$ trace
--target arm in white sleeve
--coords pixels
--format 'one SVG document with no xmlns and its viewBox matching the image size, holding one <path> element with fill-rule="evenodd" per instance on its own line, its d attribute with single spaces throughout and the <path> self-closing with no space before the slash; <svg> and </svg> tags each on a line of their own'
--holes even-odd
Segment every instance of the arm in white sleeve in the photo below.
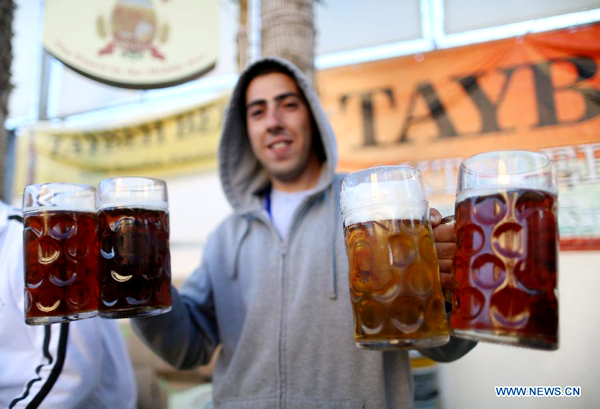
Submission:
<svg viewBox="0 0 600 409">
<path fill-rule="evenodd" d="M 29 358 L 22 366 L 22 374 L 27 376 L 21 391 L 10 403 L 9 408 L 26 408 L 30 407 L 49 408 L 63 407 L 67 408 L 80 406 L 91 392 L 97 382 L 100 369 L 99 361 L 102 355 L 95 344 L 99 344 L 99 337 L 93 326 L 89 326 L 91 330 L 86 336 L 88 343 L 81 349 L 81 339 L 78 343 L 73 340 L 72 324 L 64 323 L 47 326 L 39 326 L 28 328 L 30 350 L 28 354 Z"/>
<path fill-rule="evenodd" d="M 30 326 L 24 323 L 24 286 L 22 256 L 17 259 L 11 274 L 11 283 L 14 305 L 18 312 L 13 324 L 13 339 L 14 357 L 10 358 L 9 370 L 13 371 L 22 384 L 20 390 L 9 403 L 9 408 L 41 407 L 39 408 L 77 407 L 86 400 L 99 380 L 103 355 L 100 331 L 95 319 L 78 322 L 38 326 Z M 11 350 L 4 352 L 10 354 Z"/>
</svg>

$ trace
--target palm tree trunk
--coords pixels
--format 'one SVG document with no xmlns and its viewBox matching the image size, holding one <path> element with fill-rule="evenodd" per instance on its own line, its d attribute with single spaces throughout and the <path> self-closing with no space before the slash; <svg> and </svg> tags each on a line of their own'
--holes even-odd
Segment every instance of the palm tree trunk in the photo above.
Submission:
<svg viewBox="0 0 600 409">
<path fill-rule="evenodd" d="M 15 6 L 12 0 L 0 0 L 0 197 L 4 200 L 9 196 L 10 192 L 4 192 L 5 164 L 6 164 L 7 144 L 8 134 L 4 124 L 8 115 L 8 101 L 12 86 L 10 82 L 12 57 L 12 50 L 11 41 L 13 36 L 12 25 Z"/>
<path fill-rule="evenodd" d="M 282 57 L 292 62 L 306 74 L 310 81 L 314 82 L 314 50 L 315 38 L 313 0 L 261 0 L 261 55 Z"/>
<path fill-rule="evenodd" d="M 238 41 L 237 43 L 238 47 L 238 71 L 242 71 L 248 62 L 248 51 L 249 43 L 248 45 L 249 30 L 250 28 L 248 24 L 249 20 L 248 15 L 248 0 L 239 0 L 239 18 Z"/>
</svg>

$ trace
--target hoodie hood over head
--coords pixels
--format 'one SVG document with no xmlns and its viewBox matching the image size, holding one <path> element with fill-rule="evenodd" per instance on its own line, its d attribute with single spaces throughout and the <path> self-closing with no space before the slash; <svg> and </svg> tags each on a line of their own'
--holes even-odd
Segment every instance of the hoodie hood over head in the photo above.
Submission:
<svg viewBox="0 0 600 409">
<path fill-rule="evenodd" d="M 261 204 L 260 198 L 257 194 L 267 189 L 270 183 L 269 177 L 266 171 L 253 154 L 247 132 L 246 123 L 246 107 L 245 94 L 251 80 L 259 76 L 263 69 L 278 68 L 292 77 L 303 95 L 316 125 L 314 131 L 321 140 L 325 156 L 315 193 L 322 191 L 332 182 L 337 161 L 337 149 L 334 134 L 317 95 L 305 75 L 296 67 L 288 61 L 275 57 L 265 57 L 249 65 L 241 75 L 231 97 L 225 116 L 225 122 L 222 133 L 219 148 L 219 165 L 220 177 L 224 192 L 229 202 L 237 213 L 243 213 L 260 208 Z"/>
</svg>

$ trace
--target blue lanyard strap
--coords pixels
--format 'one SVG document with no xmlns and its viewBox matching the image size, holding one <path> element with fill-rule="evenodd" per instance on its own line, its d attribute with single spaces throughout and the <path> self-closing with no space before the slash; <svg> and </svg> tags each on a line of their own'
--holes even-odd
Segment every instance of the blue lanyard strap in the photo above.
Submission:
<svg viewBox="0 0 600 409">
<path fill-rule="evenodd" d="M 266 191 L 265 196 L 265 209 L 269 215 L 271 217 L 272 217 L 271 208 L 271 188 L 270 188 Z"/>
</svg>

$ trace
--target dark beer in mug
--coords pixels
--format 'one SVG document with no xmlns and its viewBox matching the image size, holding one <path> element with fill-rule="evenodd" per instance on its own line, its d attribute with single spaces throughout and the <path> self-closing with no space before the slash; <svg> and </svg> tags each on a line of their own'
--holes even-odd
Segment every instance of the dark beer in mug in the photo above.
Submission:
<svg viewBox="0 0 600 409">
<path fill-rule="evenodd" d="M 547 350 L 558 349 L 558 292 L 557 288 L 558 252 L 558 207 L 554 169 L 552 163 L 543 154 L 525 151 L 496 151 L 474 156 L 462 163 L 459 172 L 459 187 L 456 204 L 456 232 L 457 248 L 454 265 L 453 307 L 450 322 L 451 334 L 463 338 Z"/>
<path fill-rule="evenodd" d="M 98 200 L 98 213 L 100 252 L 99 286 L 100 290 L 99 315 L 105 318 L 123 318 L 161 314 L 170 311 L 172 306 L 169 240 L 169 222 L 168 203 L 166 183 L 162 180 L 139 177 L 123 177 L 103 180 L 99 185 Z"/>
<path fill-rule="evenodd" d="M 97 236 L 97 221 L 95 211 L 63 210 L 70 206 L 75 209 L 94 208 L 95 192 L 90 186 L 62 184 L 28 185 L 24 197 L 24 233 L 25 322 L 30 325 L 49 324 L 92 317 L 97 315 L 98 299 L 98 286 L 97 282 L 99 250 Z"/>
<path fill-rule="evenodd" d="M 100 245 L 100 271 L 99 275 L 100 299 L 99 311 L 101 316 L 111 318 L 154 315 L 170 309 L 172 302 L 170 288 L 171 278 L 169 244 L 169 220 L 167 211 L 138 208 L 106 208 L 98 211 Z"/>
<path fill-rule="evenodd" d="M 555 349 L 558 343 L 557 256 L 558 237 L 556 197 L 548 192 L 533 190 L 517 189 L 458 199 L 456 207 L 457 223 L 457 249 L 455 267 L 454 311 L 451 317 L 451 326 L 457 335 L 466 335 L 475 331 L 480 338 L 489 335 L 489 339 L 508 342 L 522 340 L 540 348 Z"/>
</svg>

